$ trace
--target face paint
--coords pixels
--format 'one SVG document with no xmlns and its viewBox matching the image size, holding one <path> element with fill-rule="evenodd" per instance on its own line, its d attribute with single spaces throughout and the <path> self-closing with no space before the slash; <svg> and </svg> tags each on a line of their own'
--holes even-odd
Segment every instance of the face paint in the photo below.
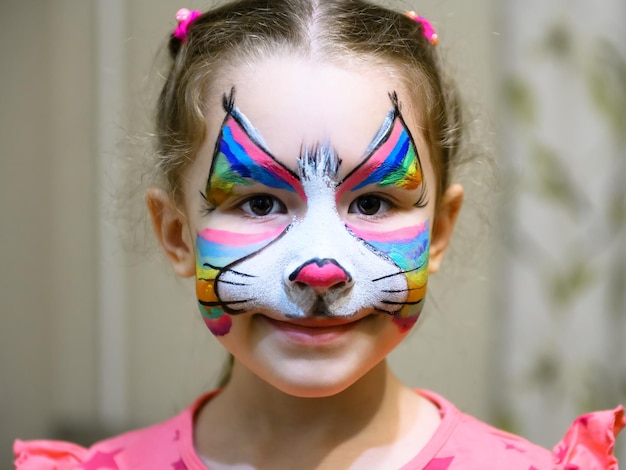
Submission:
<svg viewBox="0 0 626 470">
<path fill-rule="evenodd" d="M 410 133 L 399 111 L 397 96 L 394 92 L 391 96 L 394 107 L 389 113 L 368 149 L 366 158 L 343 181 L 338 192 L 338 198 L 347 191 L 356 191 L 371 185 L 382 188 L 391 186 L 408 190 L 418 189 L 423 183 L 423 174 L 418 152 Z M 358 237 L 381 253 L 387 255 L 395 264 L 401 268 L 407 279 L 407 299 L 400 303 L 402 309 L 394 315 L 394 321 L 403 332 L 410 329 L 418 319 L 423 307 L 423 301 L 425 297 L 428 273 L 428 259 L 430 243 L 428 222 L 419 225 L 389 232 L 379 232 L 363 230 L 348 226 Z M 415 205 L 421 204 L 421 196 Z"/>
<path fill-rule="evenodd" d="M 361 164 L 348 174 L 340 184 L 337 198 L 347 191 L 356 191 L 369 185 L 373 185 L 382 188 L 391 186 L 407 190 L 413 190 L 419 188 L 423 181 L 423 175 L 418 153 L 412 138 L 400 114 L 397 101 L 397 97 L 394 93 L 391 97 L 395 107 L 389 112 L 383 124 L 368 149 L 366 157 Z"/>
<path fill-rule="evenodd" d="M 297 174 L 276 160 L 267 149 L 260 135 L 234 106 L 232 95 L 224 100 L 226 115 L 216 146 L 206 188 L 205 198 L 212 210 L 238 194 L 239 188 L 255 185 L 296 193 L 307 207 L 305 217 L 286 226 L 262 233 L 248 234 L 206 229 L 197 234 L 197 294 L 204 321 L 215 335 L 227 334 L 232 324 L 230 315 L 257 312 L 288 318 L 301 318 L 312 315 L 340 316 L 349 317 L 368 309 L 393 315 L 393 321 L 403 333 L 418 320 L 426 290 L 429 243 L 429 222 L 394 230 L 375 231 L 347 225 L 338 215 L 337 204 L 341 196 L 370 186 L 410 191 L 423 187 L 422 169 L 414 142 L 400 114 L 396 94 L 391 95 L 394 106 L 370 145 L 362 162 L 339 182 L 340 160 L 329 145 L 305 149 L 299 158 Z M 332 285 L 333 291 L 319 292 Z"/>
<path fill-rule="evenodd" d="M 405 274 L 407 282 L 407 298 L 403 301 L 397 303 L 402 309 L 394 314 L 394 321 L 402 332 L 409 330 L 418 320 L 422 310 L 426 291 L 428 275 L 428 258 L 430 245 L 429 234 L 429 226 L 427 222 L 415 226 L 389 232 L 374 232 L 361 230 L 348 226 L 357 236 L 377 250 L 390 258 L 390 259 L 403 270 L 395 275 Z"/>
<path fill-rule="evenodd" d="M 247 118 L 234 108 L 232 91 L 230 97 L 224 96 L 223 104 L 226 116 L 218 138 L 206 187 L 205 201 L 214 209 L 231 197 L 236 195 L 237 187 L 243 187 L 259 184 L 272 188 L 282 189 L 298 193 L 304 198 L 304 193 L 296 175 L 278 161 L 270 154 L 257 131 L 252 127 Z M 213 334 L 220 336 L 230 332 L 232 321 L 225 311 L 232 314 L 237 311 L 236 304 L 225 304 L 219 300 L 218 291 L 216 284 L 219 274 L 235 261 L 243 258 L 263 248 L 282 233 L 285 226 L 273 231 L 255 234 L 243 234 L 218 230 L 206 229 L 197 234 L 196 243 L 196 292 L 202 317 Z M 245 282 L 245 275 L 241 275 L 241 282 Z"/>
<path fill-rule="evenodd" d="M 297 176 L 273 157 L 267 149 L 259 133 L 252 126 L 244 115 L 234 108 L 232 92 L 230 98 L 224 97 L 224 108 L 227 114 L 218 139 L 206 188 L 206 200 L 213 207 L 218 206 L 230 197 L 236 194 L 237 187 L 244 187 L 256 184 L 261 184 L 269 188 L 281 189 L 297 193 L 305 200 L 305 196 Z"/>
<path fill-rule="evenodd" d="M 206 229 L 198 233 L 196 240 L 196 292 L 202 317 L 206 324 L 213 334 L 220 336 L 228 333 L 232 324 L 230 317 L 225 314 L 225 310 L 236 313 L 236 304 L 226 305 L 219 300 L 215 282 L 221 271 L 233 262 L 243 258 L 263 248 L 279 235 L 284 230 L 281 228 L 275 231 L 256 234 L 242 234 L 218 230 Z M 246 276 L 242 274 L 239 282 L 231 282 L 231 284 L 245 286 L 247 281 Z"/>
</svg>

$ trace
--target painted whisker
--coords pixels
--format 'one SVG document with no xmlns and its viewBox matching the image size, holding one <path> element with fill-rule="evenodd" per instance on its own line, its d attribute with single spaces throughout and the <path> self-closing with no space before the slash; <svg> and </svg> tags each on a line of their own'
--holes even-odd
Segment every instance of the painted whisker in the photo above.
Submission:
<svg viewBox="0 0 626 470">
<path fill-rule="evenodd" d="M 425 267 L 426 263 L 422 263 L 422 264 L 412 269 L 408 270 L 404 270 L 400 271 L 384 276 L 378 278 L 372 279 L 372 282 L 376 282 L 396 276 L 405 274 L 421 270 Z"/>
<path fill-rule="evenodd" d="M 405 272 L 403 271 L 397 271 L 397 272 L 387 275 L 383 276 L 378 278 L 372 279 L 372 282 L 377 282 L 382 280 L 389 279 L 389 278 L 401 275 L 404 275 Z"/>
<path fill-rule="evenodd" d="M 202 267 L 205 268 L 209 269 L 218 270 L 218 271 L 224 269 L 224 267 L 222 266 L 213 265 L 209 263 L 206 262 L 202 264 Z"/>
<path fill-rule="evenodd" d="M 215 306 L 225 307 L 226 305 L 227 304 L 221 301 L 204 301 L 200 299 L 199 298 L 199 303 L 204 306 L 209 307 L 217 307 Z M 253 299 L 246 299 L 248 300 L 230 301 L 229 300 L 228 304 L 241 304 L 246 303 L 251 301 Z"/>
<path fill-rule="evenodd" d="M 419 289 L 420 288 L 405 288 L 407 289 L 388 290 L 381 290 L 381 292 L 386 293 L 399 293 L 408 292 Z"/>
<path fill-rule="evenodd" d="M 220 283 L 232 285 L 239 286 L 249 286 L 252 284 L 243 283 L 239 283 L 231 281 L 227 281 L 220 279 Z"/>
<path fill-rule="evenodd" d="M 394 301 L 382 300 L 381 302 L 388 305 L 418 305 L 423 302 L 423 298 L 416 301 L 408 301 L 398 302 Z"/>
<path fill-rule="evenodd" d="M 258 276 L 253 275 L 237 271 L 231 269 L 231 270 L 228 271 L 229 274 L 239 275 L 238 276 L 249 278 L 257 278 Z M 225 281 L 220 278 L 220 282 L 225 282 Z"/>
<path fill-rule="evenodd" d="M 217 266 L 206 262 L 202 264 L 203 268 L 207 268 L 223 272 L 223 270 L 227 268 L 226 266 Z M 237 271 L 231 269 L 231 270 L 227 271 L 231 274 L 234 274 L 243 277 L 252 278 L 256 278 L 257 276 Z M 220 280 L 220 282 L 224 282 L 226 281 Z"/>
<path fill-rule="evenodd" d="M 422 263 L 414 268 L 407 270 L 402 271 L 404 274 L 409 273 L 421 270 L 425 268 L 426 267 L 426 263 Z"/>
</svg>

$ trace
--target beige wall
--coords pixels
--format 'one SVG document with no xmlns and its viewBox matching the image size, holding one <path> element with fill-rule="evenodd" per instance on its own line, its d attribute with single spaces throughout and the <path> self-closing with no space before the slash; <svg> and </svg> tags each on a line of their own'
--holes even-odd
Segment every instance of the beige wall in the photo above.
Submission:
<svg viewBox="0 0 626 470">
<path fill-rule="evenodd" d="M 139 187 L 138 179 L 121 170 L 115 159 L 130 156 L 138 160 L 150 153 L 146 138 L 154 92 L 159 82 L 154 56 L 172 22 L 177 5 L 165 0 L 104 1 L 62 0 L 46 1 L 2 0 L 0 10 L 0 227 L 0 461 L 7 461 L 12 438 L 51 437 L 65 422 L 75 427 L 96 426 L 102 422 L 121 427 L 142 425 L 167 417 L 216 381 L 223 353 L 199 321 L 191 285 L 176 280 L 159 257 L 121 251 L 112 233 L 103 217 L 126 230 L 140 222 L 114 216 L 112 189 L 124 183 Z M 401 376 L 414 385 L 435 388 L 480 417 L 488 414 L 491 323 L 486 265 L 486 255 L 472 256 L 472 266 L 457 274 L 449 265 L 439 277 L 451 277 L 447 284 L 436 278 L 430 305 L 422 325 L 392 358 Z M 470 100 L 481 102 L 492 86 L 491 0 L 470 3 L 458 0 L 426 4 L 422 14 L 433 18 Z M 456 263 L 468 258 L 463 244 L 456 248 Z M 104 22 L 100 8 L 120 7 Z M 139 235 L 134 246 L 152 246 Z M 189 7 L 202 7 L 203 2 L 192 2 Z M 114 279 L 102 279 L 112 272 Z"/>
<path fill-rule="evenodd" d="M 2 70 L 0 81 L 0 225 L 0 434 L 0 457 L 7 459 L 7 446 L 12 436 L 34 437 L 50 433 L 53 419 L 92 418 L 94 403 L 94 341 L 93 320 L 95 288 L 94 273 L 94 241 L 93 102 L 93 69 L 90 4 L 86 2 L 55 2 L 54 8 L 44 2 L 3 1 L 0 5 L 0 22 Z M 68 25 L 68 18 L 80 19 Z"/>
</svg>

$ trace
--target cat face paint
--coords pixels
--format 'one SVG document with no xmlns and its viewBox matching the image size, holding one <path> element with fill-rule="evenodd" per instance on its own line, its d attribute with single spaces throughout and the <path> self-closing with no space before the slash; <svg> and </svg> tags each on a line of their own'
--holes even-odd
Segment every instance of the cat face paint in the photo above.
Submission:
<svg viewBox="0 0 626 470">
<path fill-rule="evenodd" d="M 204 197 L 208 210 L 212 210 L 236 194 L 238 189 L 257 184 L 293 192 L 305 198 L 303 190 L 298 177 L 270 154 L 257 131 L 253 128 L 245 116 L 234 107 L 232 92 L 229 98 L 224 96 L 223 105 L 227 114 L 217 141 Z M 230 331 L 232 321 L 225 312 L 232 314 L 241 313 L 237 306 L 241 301 L 225 305 L 218 297 L 216 282 L 221 270 L 261 249 L 275 239 L 284 231 L 285 226 L 275 230 L 254 234 L 245 234 L 208 228 L 199 232 L 196 239 L 196 291 L 203 320 L 212 333 L 219 336 L 226 334 Z M 230 271 L 241 279 L 221 282 L 234 286 L 245 286 L 247 276 L 243 273 Z"/>
<path fill-rule="evenodd" d="M 229 98 L 224 97 L 223 106 L 227 114 L 218 138 L 206 190 L 207 202 L 214 207 L 222 203 L 236 192 L 237 187 L 245 187 L 258 183 L 270 188 L 282 189 L 295 192 L 306 201 L 298 176 L 274 158 L 267 149 L 260 135 L 249 122 L 247 118 L 234 107 L 234 96 L 232 92 Z"/>
<path fill-rule="evenodd" d="M 425 205 L 426 186 L 423 180 L 423 171 L 416 147 L 409 131 L 399 111 L 397 96 L 394 92 L 391 96 L 394 105 L 367 151 L 367 157 L 338 185 L 337 200 L 345 193 L 357 191 L 368 186 L 383 188 L 392 187 L 408 190 L 420 189 L 414 205 L 420 207 Z M 402 331 L 410 329 L 418 319 L 423 307 L 428 275 L 428 257 L 430 245 L 429 226 L 427 222 L 418 225 L 388 232 L 375 232 L 348 226 L 353 233 L 381 253 L 385 254 L 401 269 L 407 280 L 407 298 L 397 304 L 401 309 L 394 314 L 394 321 Z"/>
<path fill-rule="evenodd" d="M 417 321 L 421 313 L 425 296 L 428 276 L 429 228 L 427 221 L 416 226 L 385 233 L 371 232 L 360 230 L 352 230 L 356 235 L 381 253 L 385 254 L 402 270 L 398 273 L 376 278 L 374 282 L 384 282 L 387 277 L 405 275 L 407 287 L 398 291 L 407 295 L 403 301 L 385 300 L 391 306 L 398 306 L 399 310 L 395 312 L 393 320 L 401 331 L 408 331 Z M 381 291 L 390 294 L 399 292 L 390 289 Z"/>
<path fill-rule="evenodd" d="M 256 234 L 241 234 L 234 232 L 209 229 L 205 229 L 197 234 L 196 243 L 196 292 L 203 320 L 212 333 L 218 336 L 228 334 L 232 325 L 231 318 L 225 314 L 225 310 L 232 314 L 238 313 L 237 303 L 244 301 L 234 302 L 227 306 L 218 298 L 215 282 L 223 268 L 263 248 L 282 233 L 283 229 Z M 247 286 L 248 275 L 232 269 L 231 274 L 240 279 L 229 281 L 221 281 L 234 286 Z"/>
<path fill-rule="evenodd" d="M 347 195 L 362 193 L 370 187 L 409 191 L 424 187 L 422 169 L 413 140 L 400 114 L 396 94 L 391 95 L 393 106 L 368 149 L 365 158 L 341 181 L 339 177 L 340 161 L 332 148 L 326 145 L 304 150 L 299 159 L 297 173 L 291 171 L 272 156 L 258 133 L 244 116 L 235 108 L 232 95 L 224 100 L 226 115 L 216 146 L 205 194 L 208 210 L 214 209 L 253 185 L 294 193 L 306 208 L 305 216 L 273 230 L 250 234 L 207 228 L 197 233 L 197 294 L 204 321 L 215 335 L 224 335 L 230 331 L 232 314 L 259 313 L 278 320 L 321 316 L 330 317 L 354 317 L 375 311 L 391 315 L 400 331 L 406 331 L 416 322 L 421 312 L 426 289 L 429 242 L 429 222 L 392 230 L 378 227 L 374 230 L 344 223 L 337 210 L 338 201 Z M 414 203 L 418 207 L 424 202 L 420 195 Z"/>
</svg>

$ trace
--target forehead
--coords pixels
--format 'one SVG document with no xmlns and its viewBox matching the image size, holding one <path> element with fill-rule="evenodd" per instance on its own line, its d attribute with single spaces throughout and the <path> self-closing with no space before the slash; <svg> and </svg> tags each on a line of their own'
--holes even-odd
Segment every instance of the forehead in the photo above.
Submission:
<svg viewBox="0 0 626 470">
<path fill-rule="evenodd" d="M 230 68 L 222 73 L 223 78 L 217 81 L 209 100 L 207 143 L 211 145 L 217 139 L 224 117 L 221 99 L 233 86 L 235 90 L 235 104 L 246 116 L 261 135 L 265 143 L 275 157 L 287 166 L 294 168 L 303 147 L 328 142 L 343 161 L 342 167 L 347 170 L 361 159 L 392 105 L 389 94 L 396 91 L 399 95 L 403 113 L 422 156 L 427 151 L 418 128 L 419 124 L 410 118 L 415 115 L 408 100 L 402 99 L 405 94 L 399 80 L 394 78 L 392 73 L 378 67 L 369 69 L 365 64 L 353 64 L 346 66 L 293 57 L 275 57 L 254 63 Z"/>
</svg>

